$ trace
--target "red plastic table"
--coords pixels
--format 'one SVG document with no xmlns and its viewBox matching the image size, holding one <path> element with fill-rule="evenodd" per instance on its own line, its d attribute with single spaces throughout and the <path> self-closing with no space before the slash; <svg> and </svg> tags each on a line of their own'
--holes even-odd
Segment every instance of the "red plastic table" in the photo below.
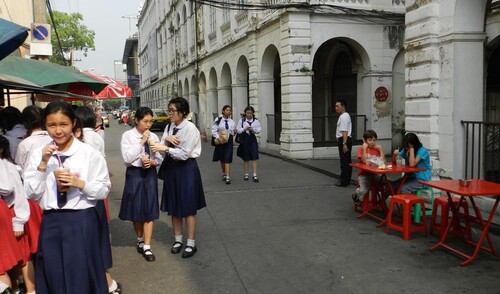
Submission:
<svg viewBox="0 0 500 294">
<path fill-rule="evenodd" d="M 499 203 L 500 197 L 500 184 L 477 179 L 469 180 L 469 185 L 466 187 L 460 185 L 458 180 L 448 180 L 426 181 L 420 182 L 421 184 L 447 192 L 449 205 L 452 211 L 453 217 L 452 221 L 448 222 L 448 225 L 438 243 L 430 248 L 433 250 L 442 247 L 463 257 L 466 260 L 460 264 L 464 266 L 475 260 L 480 250 L 488 252 L 498 257 L 500 257 L 496 252 L 488 232 L 493 218 Z M 474 246 L 474 251 L 471 255 L 445 244 L 446 238 L 452 223 L 458 220 L 459 215 L 458 210 L 462 201 L 466 201 L 467 198 L 470 202 L 476 215 L 476 219 L 483 230 L 477 242 L 470 240 L 465 241 Z M 485 222 L 473 198 L 478 196 L 495 197 L 496 201 L 492 207 L 488 218 Z M 452 205 L 452 194 L 460 195 L 459 205 Z M 485 237 L 488 242 L 489 248 L 482 245 Z"/>
<path fill-rule="evenodd" d="M 382 192 L 384 186 L 388 186 L 390 191 L 389 195 L 395 195 L 400 194 L 401 189 L 409 173 L 424 171 L 424 168 L 410 167 L 406 165 L 400 166 L 393 165 L 389 165 L 384 169 L 380 169 L 374 166 L 361 163 L 350 163 L 352 167 L 369 173 L 381 175 L 380 181 L 377 183 L 372 183 L 372 185 L 376 185 L 375 190 L 378 192 Z M 363 205 L 362 212 L 358 217 L 368 216 L 380 221 L 380 223 L 376 226 L 378 227 L 384 224 L 387 217 L 381 218 L 371 212 L 371 210 L 376 209 L 385 208 L 385 199 L 382 199 L 382 206 L 377 207 L 370 205 Z M 395 192 L 391 184 L 387 178 L 387 174 L 397 174 L 402 173 L 404 174 L 396 191 Z"/>
</svg>

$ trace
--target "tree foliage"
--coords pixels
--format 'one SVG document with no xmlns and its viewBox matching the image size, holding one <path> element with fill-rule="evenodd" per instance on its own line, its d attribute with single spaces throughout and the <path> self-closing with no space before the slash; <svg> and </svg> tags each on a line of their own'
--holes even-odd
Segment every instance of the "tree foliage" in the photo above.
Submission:
<svg viewBox="0 0 500 294">
<path fill-rule="evenodd" d="M 82 14 L 78 13 L 72 13 L 70 14 L 57 11 L 53 11 L 52 15 L 53 19 L 49 17 L 49 22 L 52 29 L 52 38 L 51 38 L 53 49 L 53 54 L 51 58 L 51 62 L 65 65 L 67 60 L 71 61 L 73 51 L 82 51 L 84 56 L 87 56 L 88 50 L 94 50 L 95 46 L 94 42 L 95 32 L 89 29 L 81 23 L 83 20 Z M 57 38 L 58 34 L 60 42 L 60 44 Z M 57 35 L 56 34 L 55 29 L 57 29 Z"/>
</svg>

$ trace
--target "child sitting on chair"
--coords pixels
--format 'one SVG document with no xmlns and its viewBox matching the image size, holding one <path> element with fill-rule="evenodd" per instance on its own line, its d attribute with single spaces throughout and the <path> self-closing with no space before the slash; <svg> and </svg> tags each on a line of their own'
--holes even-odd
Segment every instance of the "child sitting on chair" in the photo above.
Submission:
<svg viewBox="0 0 500 294">
<path fill-rule="evenodd" d="M 363 136 L 363 145 L 358 148 L 357 157 L 361 163 L 367 164 L 367 158 L 370 156 L 376 156 L 385 159 L 385 156 L 383 152 L 382 147 L 378 144 L 376 144 L 377 137 L 377 133 L 373 130 L 366 130 Z M 373 180 L 380 180 L 381 175 L 372 174 L 364 171 L 360 170 L 358 174 L 358 182 L 359 186 L 352 195 L 353 203 L 360 205 L 362 201 L 364 196 L 368 191 L 370 187 Z"/>
</svg>

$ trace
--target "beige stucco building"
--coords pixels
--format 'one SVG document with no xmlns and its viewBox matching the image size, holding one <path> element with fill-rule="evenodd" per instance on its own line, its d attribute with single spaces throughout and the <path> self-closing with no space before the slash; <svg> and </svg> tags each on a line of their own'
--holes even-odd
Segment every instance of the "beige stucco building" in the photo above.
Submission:
<svg viewBox="0 0 500 294">
<path fill-rule="evenodd" d="M 191 1 L 167 1 L 147 0 L 139 18 L 139 54 L 141 69 L 141 104 L 153 107 L 166 107 L 167 100 L 176 95 L 188 98 L 199 119 L 200 131 L 207 132 L 214 117 L 225 104 L 232 105 L 234 118 L 249 104 L 254 106 L 263 128 L 260 140 L 261 147 L 273 149 L 290 158 L 325 158 L 338 156 L 334 135 L 336 120 L 333 106 L 337 98 L 347 99 L 347 109 L 354 117 L 354 139 L 359 143 L 364 129 L 373 128 L 379 135 L 379 141 L 388 153 L 399 144 L 403 132 L 416 132 L 430 152 L 435 176 L 456 178 L 477 177 L 498 181 L 500 176 L 500 128 L 483 122 L 499 122 L 500 34 L 500 0 L 360 0 L 298 1 L 285 2 L 277 1 L 210 1 L 198 6 Z M 479 121 L 482 132 L 471 131 L 463 121 Z"/>
</svg>

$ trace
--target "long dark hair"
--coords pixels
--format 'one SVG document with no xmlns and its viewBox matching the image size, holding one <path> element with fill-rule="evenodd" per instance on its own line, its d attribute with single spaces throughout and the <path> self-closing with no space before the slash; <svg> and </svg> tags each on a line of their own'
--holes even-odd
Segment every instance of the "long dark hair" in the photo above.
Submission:
<svg viewBox="0 0 500 294">
<path fill-rule="evenodd" d="M 417 135 L 413 133 L 407 133 L 403 138 L 403 145 L 405 148 L 409 147 L 409 145 L 410 143 L 413 147 L 415 151 L 419 150 L 422 145 Z"/>
<path fill-rule="evenodd" d="M 13 163 L 15 163 L 14 162 L 11 155 L 10 148 L 10 144 L 8 140 L 5 136 L 1 135 L 0 136 L 0 151 L 1 149 L 0 158 L 2 159 L 6 159 Z"/>
<path fill-rule="evenodd" d="M 254 120 L 255 118 L 255 112 L 253 107 L 249 105 L 250 106 L 247 106 L 244 110 L 243 118 L 244 117 L 245 119 L 246 115 L 247 110 L 248 111 L 252 111 L 252 115 Z"/>
<path fill-rule="evenodd" d="M 32 133 L 34 129 L 43 129 L 42 116 L 42 112 L 43 112 L 42 108 L 36 105 L 31 105 L 24 108 L 21 114 L 23 124 L 27 131 L 27 133 L 28 137 Z"/>
<path fill-rule="evenodd" d="M 96 116 L 94 112 L 91 107 L 84 105 L 86 106 L 82 106 L 78 107 L 75 111 L 75 114 L 77 118 L 80 122 L 81 123 L 81 127 L 86 128 L 90 128 L 94 129 L 96 125 Z"/>
</svg>

